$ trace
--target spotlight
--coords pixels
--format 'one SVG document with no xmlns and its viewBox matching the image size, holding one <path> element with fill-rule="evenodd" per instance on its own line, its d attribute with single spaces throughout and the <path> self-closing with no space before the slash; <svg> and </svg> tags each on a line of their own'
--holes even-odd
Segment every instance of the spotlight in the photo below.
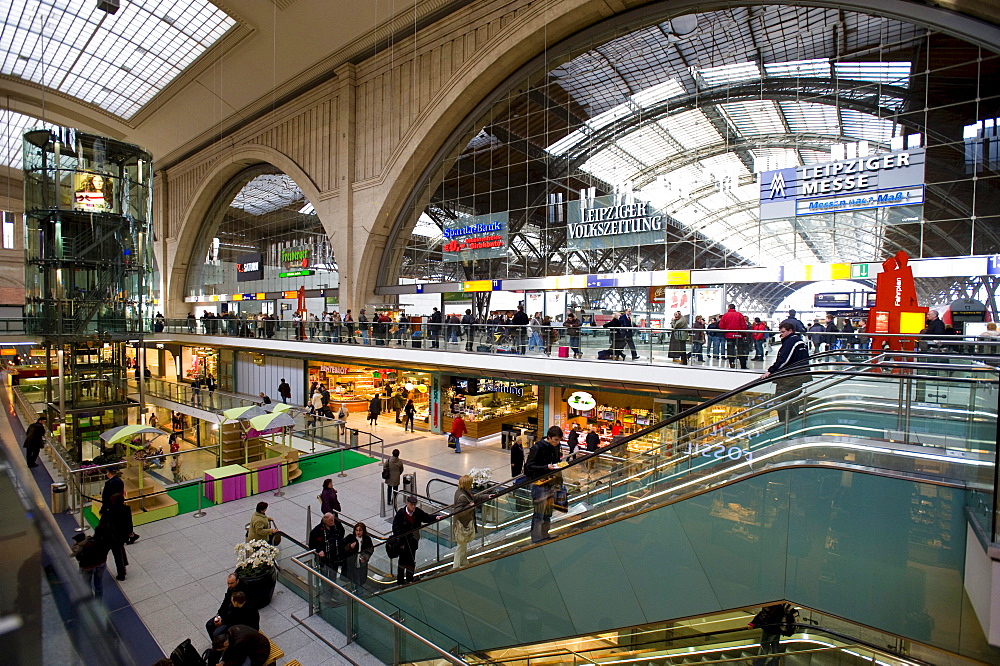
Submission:
<svg viewBox="0 0 1000 666">
<path fill-rule="evenodd" d="M 98 9 L 112 15 L 116 14 L 120 7 L 120 0 L 98 0 L 97 5 Z"/>
</svg>

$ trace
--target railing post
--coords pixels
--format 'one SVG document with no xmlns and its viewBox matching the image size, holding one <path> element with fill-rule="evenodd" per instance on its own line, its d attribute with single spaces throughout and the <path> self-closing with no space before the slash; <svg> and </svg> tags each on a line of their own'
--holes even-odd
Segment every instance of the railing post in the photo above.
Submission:
<svg viewBox="0 0 1000 666">
<path fill-rule="evenodd" d="M 345 608 L 345 630 L 346 644 L 351 644 L 354 640 L 355 635 L 354 628 L 354 613 L 356 605 L 355 601 L 348 597 Z"/>
<path fill-rule="evenodd" d="M 197 501 L 197 511 L 193 515 L 193 517 L 199 518 L 206 515 L 202 508 L 203 480 L 199 480 L 197 486 L 198 484 Z"/>
</svg>

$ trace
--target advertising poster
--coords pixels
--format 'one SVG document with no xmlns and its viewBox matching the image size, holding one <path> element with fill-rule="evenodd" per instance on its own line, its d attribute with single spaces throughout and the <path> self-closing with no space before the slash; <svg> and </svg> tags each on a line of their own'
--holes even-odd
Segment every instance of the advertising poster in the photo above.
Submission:
<svg viewBox="0 0 1000 666">
<path fill-rule="evenodd" d="M 506 211 L 494 214 L 464 217 L 446 222 L 443 231 L 445 241 L 442 247 L 442 259 L 447 262 L 497 258 L 506 257 L 508 238 L 508 213 Z"/>
<path fill-rule="evenodd" d="M 707 321 L 708 317 L 726 312 L 725 294 L 723 288 L 699 288 L 694 290 L 694 315 L 702 315 Z"/>
<path fill-rule="evenodd" d="M 543 312 L 544 308 L 544 292 L 525 292 L 524 297 L 525 311 L 530 318 L 535 312 Z"/>
<path fill-rule="evenodd" d="M 555 321 L 561 321 L 565 318 L 566 308 L 566 292 L 545 292 L 545 307 L 544 314 L 550 316 Z"/>
<path fill-rule="evenodd" d="M 680 311 L 682 315 L 691 315 L 691 290 L 687 289 L 676 289 L 666 288 L 664 291 L 664 312 L 671 316 L 674 311 Z"/>
<path fill-rule="evenodd" d="M 260 252 L 244 254 L 238 257 L 236 266 L 237 274 L 237 282 L 243 282 L 263 279 L 263 257 Z"/>
<path fill-rule="evenodd" d="M 73 187 L 74 191 L 73 209 L 88 212 L 110 212 L 113 207 L 113 182 L 110 178 L 100 174 L 90 174 L 76 172 L 73 177 L 74 183 Z"/>
</svg>

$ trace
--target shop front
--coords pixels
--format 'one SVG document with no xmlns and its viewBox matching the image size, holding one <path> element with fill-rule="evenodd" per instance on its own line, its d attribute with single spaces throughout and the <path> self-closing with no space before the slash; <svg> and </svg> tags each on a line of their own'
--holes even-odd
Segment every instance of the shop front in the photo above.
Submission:
<svg viewBox="0 0 1000 666">
<path fill-rule="evenodd" d="M 202 378 L 212 375 L 214 379 L 219 377 L 218 361 L 219 357 L 219 349 L 204 347 L 190 347 L 184 346 L 182 350 L 182 375 L 185 380 L 192 381 L 197 378 Z"/>
<path fill-rule="evenodd" d="M 430 413 L 430 394 L 432 382 L 430 373 L 369 366 L 360 366 L 311 361 L 307 367 L 310 394 L 318 386 L 326 386 L 330 393 L 330 408 L 335 414 L 343 404 L 352 414 L 367 413 L 372 397 L 379 396 L 382 413 L 398 414 L 409 400 L 413 400 L 415 409 L 414 426 L 423 430 L 428 429 Z M 401 412 L 397 421 L 402 425 Z"/>
<path fill-rule="evenodd" d="M 454 417 L 459 414 L 465 422 L 468 430 L 466 437 L 477 441 L 507 431 L 520 429 L 537 431 L 540 415 L 539 386 L 509 381 L 480 378 L 469 378 L 453 376 L 449 381 L 443 397 L 442 413 L 444 417 L 442 427 L 445 432 L 451 432 Z"/>
</svg>

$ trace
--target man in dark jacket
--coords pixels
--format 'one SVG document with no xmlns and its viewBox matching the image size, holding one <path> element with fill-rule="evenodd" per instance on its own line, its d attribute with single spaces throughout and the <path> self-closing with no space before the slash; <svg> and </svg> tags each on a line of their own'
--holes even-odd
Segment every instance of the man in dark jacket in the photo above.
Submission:
<svg viewBox="0 0 1000 666">
<path fill-rule="evenodd" d="M 517 305 L 517 311 L 514 315 L 511 323 L 515 326 L 514 332 L 517 342 L 517 353 L 523 356 L 526 352 L 527 342 L 527 327 L 530 321 L 527 315 L 524 311 L 524 305 Z"/>
<path fill-rule="evenodd" d="M 473 351 L 474 333 L 473 327 L 474 321 L 471 309 L 467 309 L 461 321 L 466 338 L 465 343 L 465 351 Z"/>
<path fill-rule="evenodd" d="M 778 333 L 781 340 L 781 344 L 775 361 L 761 377 L 766 378 L 782 370 L 789 370 L 796 366 L 800 369 L 807 364 L 809 355 L 807 344 L 797 332 L 795 334 L 792 322 L 782 322 L 779 326 Z M 805 374 L 787 377 L 780 376 L 774 379 L 776 386 L 775 396 L 777 400 L 785 404 L 777 410 L 779 419 L 787 424 L 791 418 L 798 416 L 801 410 L 801 400 L 799 396 L 802 386 L 809 380 Z"/>
<path fill-rule="evenodd" d="M 788 604 L 775 604 L 763 608 L 754 617 L 747 627 L 761 629 L 760 656 L 780 654 L 783 650 L 780 644 L 780 638 L 784 630 L 791 634 L 797 612 Z M 754 666 L 777 666 L 781 661 L 780 657 L 773 656 L 768 659 L 759 658 L 753 661 Z"/>
<path fill-rule="evenodd" d="M 102 504 L 101 508 L 99 512 L 103 514 L 111 502 L 111 498 L 118 493 L 124 496 L 124 483 L 115 467 L 110 467 L 105 470 L 106 474 L 106 482 L 102 490 L 101 498 Z"/>
<path fill-rule="evenodd" d="M 245 592 L 237 590 L 231 595 L 231 602 L 228 608 L 220 614 L 222 631 L 228 631 L 229 627 L 240 625 L 248 626 L 259 631 L 260 622 L 258 610 L 249 604 Z M 222 633 L 220 630 L 215 633 Z"/>
<path fill-rule="evenodd" d="M 222 652 L 222 657 L 217 663 L 223 666 L 242 666 L 248 662 L 251 666 L 264 666 L 270 655 L 270 641 L 258 631 L 245 625 L 236 625 L 229 628 L 227 632 L 216 637 L 213 646 L 216 652 Z"/>
<path fill-rule="evenodd" d="M 116 579 L 120 581 L 125 580 L 128 561 L 125 551 L 125 544 L 133 533 L 133 527 L 131 510 L 124 502 L 124 496 L 119 493 L 110 497 L 110 504 L 102 507 L 103 512 L 96 532 L 106 539 L 114 558 L 116 571 Z"/>
<path fill-rule="evenodd" d="M 804 324 L 796 316 L 796 310 L 790 309 L 788 312 L 788 317 L 784 321 L 792 322 L 793 326 L 793 331 L 796 333 L 801 334 L 806 332 L 806 328 Z"/>
<path fill-rule="evenodd" d="M 399 549 L 397 575 L 397 583 L 401 585 L 414 580 L 415 558 L 419 540 L 419 527 L 434 522 L 440 518 L 426 513 L 417 506 L 418 502 L 416 496 L 407 496 L 405 506 L 397 511 L 392 522 L 392 531 Z"/>
<path fill-rule="evenodd" d="M 217 611 L 217 614 L 207 621 L 205 627 L 210 639 L 211 639 L 217 634 L 225 632 L 228 628 L 223 626 L 223 618 L 227 616 L 232 609 L 232 601 L 233 595 L 237 592 L 245 594 L 245 584 L 237 577 L 235 573 L 230 573 L 227 578 L 227 588 L 224 598 Z"/>
<path fill-rule="evenodd" d="M 103 597 L 103 580 L 109 549 L 106 543 L 93 537 L 78 533 L 73 538 L 75 543 L 71 548 L 72 556 L 78 561 L 80 572 L 90 590 L 92 589 L 94 596 L 99 599 Z"/>
<path fill-rule="evenodd" d="M 442 313 L 435 307 L 428 319 L 428 334 L 430 338 L 432 348 L 439 348 L 439 341 L 440 329 L 443 319 Z"/>
<path fill-rule="evenodd" d="M 344 539 L 345 533 L 343 525 L 334 513 L 325 513 L 317 526 L 312 529 L 309 538 L 309 547 L 315 551 L 321 563 L 327 567 L 329 571 L 328 576 L 335 580 L 338 571 L 343 563 L 340 546 Z"/>
<path fill-rule="evenodd" d="M 531 489 L 534 508 L 531 526 L 531 539 L 533 543 L 549 540 L 549 529 L 553 510 L 555 489 L 562 483 L 561 475 L 552 473 L 559 470 L 560 449 L 563 432 L 559 426 L 550 426 L 545 437 L 534 444 L 529 451 L 524 469 L 525 476 L 533 482 Z"/>
<path fill-rule="evenodd" d="M 47 419 L 46 415 L 40 415 L 36 421 L 28 426 L 26 431 L 23 445 L 26 450 L 26 459 L 28 467 L 38 467 L 37 459 L 40 451 L 44 444 L 44 437 Z"/>
<path fill-rule="evenodd" d="M 291 387 L 283 377 L 279 384 L 278 389 L 278 393 L 283 403 L 287 404 L 292 395 Z"/>
<path fill-rule="evenodd" d="M 632 321 L 630 317 L 631 311 L 625 308 L 618 317 L 625 346 L 627 346 L 631 352 L 631 359 L 634 361 L 639 358 L 634 342 L 634 333 Z"/>
</svg>

